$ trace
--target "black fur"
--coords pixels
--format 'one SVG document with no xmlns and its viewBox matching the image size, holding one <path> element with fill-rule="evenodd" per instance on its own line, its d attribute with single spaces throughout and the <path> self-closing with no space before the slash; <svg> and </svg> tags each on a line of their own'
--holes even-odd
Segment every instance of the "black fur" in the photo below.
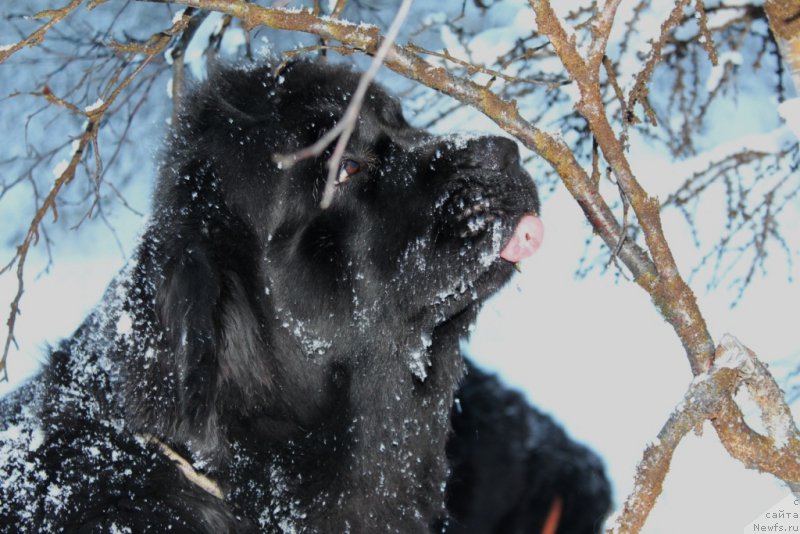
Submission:
<svg viewBox="0 0 800 534">
<path fill-rule="evenodd" d="M 340 67 L 294 62 L 276 77 L 269 68 L 219 71 L 193 93 L 166 152 L 150 225 L 132 264 L 109 289 L 103 303 L 53 355 L 41 378 L 4 402 L 5 425 L 0 458 L 0 523 L 27 531 L 236 532 L 538 532 L 555 497 L 564 502 L 560 533 L 596 532 L 609 504 L 609 491 L 599 461 L 516 395 L 473 367 L 467 374 L 459 348 L 483 301 L 510 278 L 514 267 L 497 256 L 522 214 L 540 210 L 535 187 L 520 165 L 516 144 L 500 137 L 436 137 L 407 125 L 397 102 L 376 86 L 370 89 L 346 157 L 362 169 L 337 187 L 331 208 L 319 208 L 328 154 L 281 169 L 272 156 L 292 153 L 313 143 L 340 118 L 359 77 Z M 190 482 L 146 435 L 168 444 L 223 487 L 223 501 Z M 460 403 L 450 417 L 461 378 Z"/>
</svg>

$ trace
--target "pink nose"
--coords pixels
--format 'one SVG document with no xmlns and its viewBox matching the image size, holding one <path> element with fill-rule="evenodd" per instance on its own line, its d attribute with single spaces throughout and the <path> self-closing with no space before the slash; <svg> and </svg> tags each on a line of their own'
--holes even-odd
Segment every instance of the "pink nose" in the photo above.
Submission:
<svg viewBox="0 0 800 534">
<path fill-rule="evenodd" d="M 524 215 L 517 225 L 511 238 L 500 253 L 501 258 L 513 263 L 516 263 L 533 255 L 538 249 L 542 243 L 544 231 L 542 222 L 539 217 L 532 215 Z"/>
</svg>

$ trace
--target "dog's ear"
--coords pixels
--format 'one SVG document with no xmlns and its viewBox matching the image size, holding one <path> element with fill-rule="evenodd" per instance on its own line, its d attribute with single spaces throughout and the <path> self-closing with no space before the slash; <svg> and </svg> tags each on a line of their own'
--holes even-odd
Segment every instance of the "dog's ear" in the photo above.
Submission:
<svg viewBox="0 0 800 534">
<path fill-rule="evenodd" d="M 224 419 L 220 414 L 229 406 L 234 406 L 238 413 L 246 414 L 267 404 L 275 372 L 274 364 L 267 355 L 262 330 L 265 292 L 256 289 L 259 285 L 256 262 L 258 246 L 250 228 L 224 208 L 224 202 L 204 197 L 200 203 L 177 201 L 177 205 L 189 206 L 183 210 L 164 210 L 163 224 L 154 224 L 147 238 L 152 243 L 151 268 L 144 279 L 153 281 L 155 332 L 159 372 L 173 375 L 170 381 L 172 412 L 161 426 L 178 442 L 190 442 L 195 452 L 209 454 L 226 449 Z M 198 197 L 212 194 L 203 190 Z"/>
<path fill-rule="evenodd" d="M 208 243 L 198 240 L 177 239 L 167 245 L 172 249 L 166 251 L 161 279 L 156 288 L 155 303 L 156 319 L 161 330 L 162 342 L 160 358 L 168 360 L 167 368 L 175 373 L 175 420 L 172 425 L 181 440 L 190 440 L 200 449 L 212 450 L 218 446 L 221 439 L 217 409 L 217 396 L 219 388 L 219 354 L 221 341 L 220 318 L 222 307 L 222 278 Z"/>
<path fill-rule="evenodd" d="M 207 81 L 195 87 L 194 91 L 187 95 L 182 108 L 180 119 L 174 127 L 177 134 L 177 139 L 190 143 L 200 140 L 223 139 L 229 138 L 231 132 L 238 133 L 244 128 L 255 125 L 269 118 L 274 109 L 274 103 L 271 99 L 254 97 L 265 93 L 275 82 L 268 67 L 262 67 L 249 76 L 242 76 L 233 68 L 224 65 L 213 67 L 214 73 L 209 75 Z M 195 149 L 197 145 L 189 146 L 189 150 Z"/>
</svg>

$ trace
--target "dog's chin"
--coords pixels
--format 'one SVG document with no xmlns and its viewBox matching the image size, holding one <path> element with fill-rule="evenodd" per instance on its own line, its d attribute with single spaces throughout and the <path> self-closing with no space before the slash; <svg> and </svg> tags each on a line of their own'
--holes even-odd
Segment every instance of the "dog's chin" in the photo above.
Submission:
<svg viewBox="0 0 800 534">
<path fill-rule="evenodd" d="M 461 277 L 441 301 L 450 314 L 456 314 L 471 304 L 480 305 L 509 282 L 519 267 L 519 262 L 533 255 L 540 246 L 543 236 L 543 228 L 540 219 L 531 213 L 526 213 L 511 221 L 506 218 L 495 217 L 485 218 L 485 213 L 491 213 L 491 210 L 470 213 L 459 221 L 467 235 L 460 237 L 460 256 L 468 267 L 461 273 Z"/>
<path fill-rule="evenodd" d="M 444 289 L 439 292 L 432 306 L 435 313 L 437 323 L 444 322 L 457 315 L 461 314 L 469 308 L 480 309 L 484 302 L 497 292 L 510 281 L 516 271 L 514 264 L 501 258 L 495 246 L 484 244 L 479 247 L 477 243 L 470 246 L 470 252 L 477 257 L 466 270 L 462 270 L 459 279 L 452 282 Z M 454 270 L 458 270 L 457 266 L 453 266 Z"/>
</svg>

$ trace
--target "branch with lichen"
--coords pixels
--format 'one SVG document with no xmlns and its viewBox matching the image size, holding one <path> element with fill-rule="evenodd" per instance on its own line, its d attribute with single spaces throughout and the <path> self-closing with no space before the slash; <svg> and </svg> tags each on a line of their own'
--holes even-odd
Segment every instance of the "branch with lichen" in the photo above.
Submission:
<svg viewBox="0 0 800 534">
<path fill-rule="evenodd" d="M 771 29 L 780 47 L 782 56 L 788 65 L 795 88 L 800 92 L 800 7 L 796 0 L 766 0 L 764 6 Z"/>
<path fill-rule="evenodd" d="M 637 468 L 633 491 L 617 516 L 614 527 L 608 530 L 608 534 L 627 534 L 640 532 L 661 491 L 674 452 L 684 437 L 692 430 L 700 430 L 706 421 L 725 421 L 724 427 L 717 429 L 723 444 L 730 455 L 749 467 L 773 474 L 795 486 L 800 480 L 800 435 L 781 391 L 764 364 L 759 361 L 754 353 L 732 336 L 725 334 L 716 350 L 715 362 L 710 370 L 695 377 L 679 406 L 675 409 L 653 443 L 647 447 Z M 751 399 L 758 405 L 767 435 L 756 433 L 747 427 L 733 399 L 741 385 L 745 386 Z"/>
<path fill-rule="evenodd" d="M 605 42 L 604 26 L 598 25 L 594 35 L 589 58 L 583 58 L 546 0 L 530 0 L 537 16 L 537 25 L 542 33 L 548 36 L 566 69 L 579 86 L 581 98 L 575 107 L 586 120 L 636 217 L 643 232 L 657 275 L 646 280 L 636 280 L 649 294 L 666 319 L 673 325 L 685 348 L 695 375 L 702 377 L 714 361 L 714 355 L 709 351 L 712 341 L 693 293 L 680 275 L 662 228 L 659 201 L 645 192 L 632 173 L 621 138 L 613 130 L 607 116 L 598 81 L 599 63 L 590 60 L 601 52 Z M 772 473 L 791 484 L 800 482 L 800 450 L 796 438 L 788 455 L 783 452 L 784 445 L 775 441 L 766 444 L 761 436 L 746 425 L 740 410 L 733 400 L 731 390 L 715 388 L 711 397 L 720 408 L 713 416 L 707 414 L 728 452 L 747 466 Z M 661 483 L 672 452 L 659 455 L 659 461 L 646 461 L 644 472 L 651 468 L 661 476 L 646 477 L 640 471 L 640 477 L 649 482 L 636 484 L 640 488 L 626 505 L 623 521 L 631 527 L 623 532 L 638 532 L 649 508 L 660 492 Z M 685 433 L 675 430 L 686 417 L 675 417 L 666 429 L 664 438 L 672 437 L 673 450 Z M 648 77 L 655 63 L 649 61 L 638 78 L 634 90 Z M 682 2 L 678 0 L 675 8 L 662 28 L 668 27 L 677 16 Z M 785 414 L 789 422 L 782 427 L 792 429 L 795 436 L 797 432 L 787 408 Z M 785 406 L 782 395 L 770 395 L 770 401 Z M 772 409 L 766 401 L 761 409 L 765 414 Z M 762 366 L 763 374 L 774 384 L 771 377 Z M 661 54 L 656 51 L 650 57 L 656 58 Z M 606 10 L 614 3 L 608 2 Z M 764 461 L 755 462 L 758 457 Z"/>
</svg>

